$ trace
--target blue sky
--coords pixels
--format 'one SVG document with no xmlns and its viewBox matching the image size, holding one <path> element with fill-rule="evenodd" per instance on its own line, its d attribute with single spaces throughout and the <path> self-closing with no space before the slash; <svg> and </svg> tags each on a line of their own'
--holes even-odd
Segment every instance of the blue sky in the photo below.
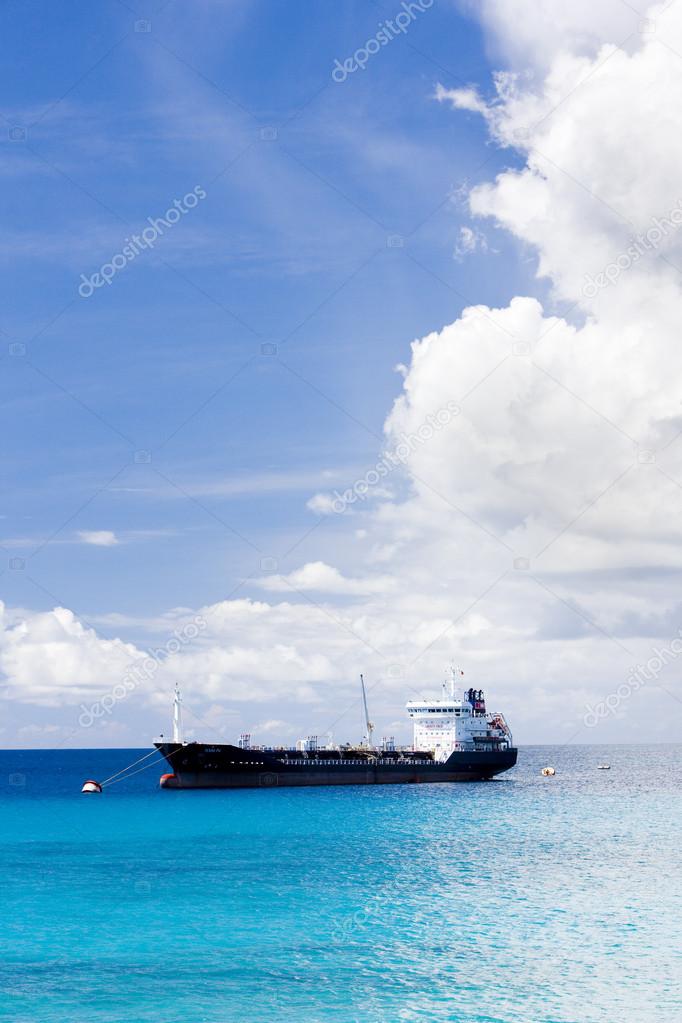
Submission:
<svg viewBox="0 0 682 1023">
<path fill-rule="evenodd" d="M 2 150 L 4 235 L 3 260 L 4 561 L 26 558 L 26 568 L 4 571 L 4 598 L 13 605 L 48 608 L 57 601 L 83 615 L 148 613 L 222 599 L 268 555 L 288 568 L 286 553 L 316 523 L 305 500 L 329 478 L 341 486 L 377 459 L 384 418 L 401 386 L 394 365 L 408 360 L 410 341 L 451 321 L 469 302 L 503 303 L 518 290 L 528 290 L 534 267 L 505 234 L 486 228 L 489 252 L 458 261 L 453 255 L 459 229 L 470 222 L 460 191 L 514 163 L 514 153 L 491 146 L 479 118 L 454 113 L 433 99 L 435 84 L 489 83 L 491 69 L 478 27 L 444 1 L 421 13 L 412 26 L 341 83 L 331 80 L 331 68 L 363 45 L 400 6 L 386 3 L 220 3 L 135 5 L 112 2 L 89 6 L 6 5 L 3 10 L 5 124 Z M 79 297 L 78 283 L 120 252 L 125 240 L 199 184 L 207 198 L 90 298 Z M 318 557 L 338 523 L 325 521 L 296 550 L 296 560 Z M 121 542 L 109 547 L 78 543 L 80 532 L 112 530 Z M 135 461 L 135 452 L 150 452 L 151 462 Z"/>
<path fill-rule="evenodd" d="M 0 734 L 6 745 L 144 745 L 166 719 L 169 691 L 181 680 L 195 720 L 191 734 L 289 739 L 359 719 L 357 676 L 365 672 L 380 733 L 407 739 L 404 699 L 436 689 L 448 664 L 455 663 L 508 714 L 520 742 L 638 739 L 649 692 L 629 681 L 664 648 L 673 652 L 652 682 L 671 713 L 651 723 L 649 739 L 677 735 L 676 658 L 682 474 L 682 425 L 676 368 L 682 253 L 674 222 L 632 262 L 627 254 L 633 231 L 645 233 L 679 204 L 678 111 L 667 83 L 682 75 L 682 26 L 674 4 L 646 22 L 618 0 L 600 6 L 435 0 L 381 47 L 371 41 L 407 14 L 403 3 L 160 2 L 145 5 L 109 0 L 99 5 L 5 4 L 0 15 L 5 49 L 0 162 L 4 229 L 0 243 L 3 475 L 0 667 L 8 710 Z M 129 666 L 201 612 L 208 626 L 190 647 L 161 658 L 148 685 L 139 685 L 90 731 L 79 724 L 80 708 L 113 693 Z M 457 411 L 362 500 L 337 515 L 328 495 L 356 486 L 384 455 L 454 403 Z"/>
</svg>

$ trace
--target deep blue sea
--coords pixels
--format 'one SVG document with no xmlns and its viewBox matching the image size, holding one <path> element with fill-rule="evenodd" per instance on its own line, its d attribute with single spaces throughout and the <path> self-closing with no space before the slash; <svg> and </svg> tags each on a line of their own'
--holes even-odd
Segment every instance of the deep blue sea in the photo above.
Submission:
<svg viewBox="0 0 682 1023">
<path fill-rule="evenodd" d="M 517 769 L 490 783 L 342 788 L 178 792 L 158 790 L 158 766 L 93 797 L 79 794 L 83 780 L 111 775 L 145 750 L 0 752 L 1 1018 L 22 1023 L 274 1023 L 395 1023 L 401 1021 L 477 1023 L 670 1023 L 682 1019 L 682 867 L 682 746 L 584 747 L 522 748 Z M 539 776 L 545 763 L 557 767 L 554 779 Z"/>
</svg>

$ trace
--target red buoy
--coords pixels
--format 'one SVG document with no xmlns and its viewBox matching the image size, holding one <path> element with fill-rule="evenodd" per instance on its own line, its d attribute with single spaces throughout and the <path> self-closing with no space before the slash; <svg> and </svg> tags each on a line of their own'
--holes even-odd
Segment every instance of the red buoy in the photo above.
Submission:
<svg viewBox="0 0 682 1023">
<path fill-rule="evenodd" d="M 94 780 L 86 780 L 82 788 L 82 793 L 91 794 L 102 794 L 102 787 L 100 783 Z"/>
</svg>

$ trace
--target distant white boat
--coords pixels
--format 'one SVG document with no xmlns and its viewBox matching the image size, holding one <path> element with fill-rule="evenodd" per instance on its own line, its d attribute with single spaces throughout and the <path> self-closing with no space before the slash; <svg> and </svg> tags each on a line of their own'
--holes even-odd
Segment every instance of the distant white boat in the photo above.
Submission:
<svg viewBox="0 0 682 1023">
<path fill-rule="evenodd" d="M 598 767 L 599 770 L 610 770 L 610 764 L 599 764 Z"/>
</svg>

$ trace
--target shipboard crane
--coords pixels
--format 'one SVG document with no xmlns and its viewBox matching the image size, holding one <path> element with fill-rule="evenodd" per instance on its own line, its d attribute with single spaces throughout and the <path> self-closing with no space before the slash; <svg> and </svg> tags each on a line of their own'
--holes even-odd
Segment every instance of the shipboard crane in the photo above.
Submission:
<svg viewBox="0 0 682 1023">
<path fill-rule="evenodd" d="M 374 729 L 374 725 L 370 720 L 367 702 L 366 691 L 363 674 L 360 674 L 361 687 L 366 729 L 366 745 L 371 748 L 372 744 L 372 738 Z"/>
</svg>

